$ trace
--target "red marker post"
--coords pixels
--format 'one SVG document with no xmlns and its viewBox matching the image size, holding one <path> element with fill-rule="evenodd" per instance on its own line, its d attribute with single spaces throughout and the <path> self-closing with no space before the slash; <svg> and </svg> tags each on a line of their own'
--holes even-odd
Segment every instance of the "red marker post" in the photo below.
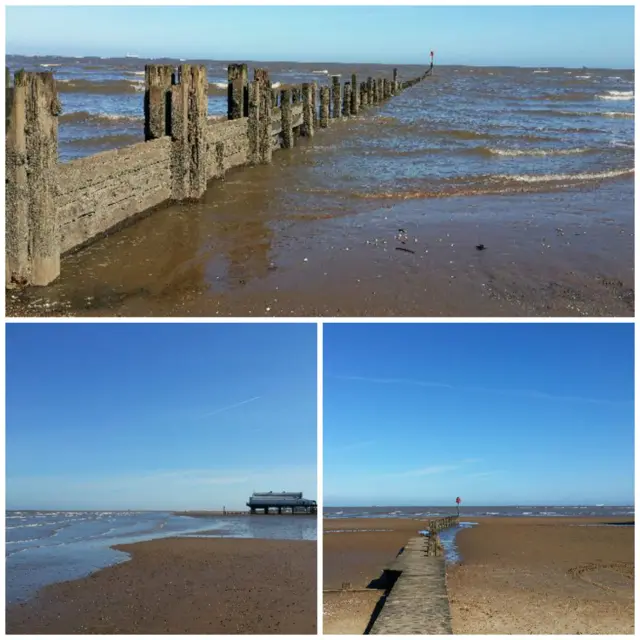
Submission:
<svg viewBox="0 0 640 640">
<path fill-rule="evenodd" d="M 460 508 L 461 498 L 459 497 L 456 498 L 457 510 L 457 514 L 459 518 L 460 512 Z"/>
</svg>

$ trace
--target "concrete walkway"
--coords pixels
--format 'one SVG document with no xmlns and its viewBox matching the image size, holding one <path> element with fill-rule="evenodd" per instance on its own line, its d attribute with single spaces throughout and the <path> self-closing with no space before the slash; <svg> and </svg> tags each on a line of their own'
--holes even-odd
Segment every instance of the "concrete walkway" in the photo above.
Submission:
<svg viewBox="0 0 640 640">
<path fill-rule="evenodd" d="M 429 547 L 429 537 L 419 536 L 410 540 L 400 555 L 387 567 L 385 571 L 401 573 L 391 590 L 378 617 L 370 630 L 370 634 L 419 634 L 423 635 L 452 634 L 451 619 L 446 584 L 444 557 L 427 555 Z"/>
</svg>

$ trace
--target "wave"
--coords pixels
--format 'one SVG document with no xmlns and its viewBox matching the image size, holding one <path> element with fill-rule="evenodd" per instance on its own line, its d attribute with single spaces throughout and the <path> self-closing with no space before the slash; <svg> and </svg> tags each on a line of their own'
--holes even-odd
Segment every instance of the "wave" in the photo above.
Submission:
<svg viewBox="0 0 640 640">
<path fill-rule="evenodd" d="M 442 189 L 405 191 L 365 192 L 357 192 L 349 194 L 354 198 L 370 200 L 400 200 L 433 199 L 487 195 L 527 193 L 533 191 L 562 188 L 574 183 L 597 181 L 630 175 L 634 173 L 634 168 L 628 169 L 612 170 L 595 173 L 563 174 L 513 175 L 506 174 L 500 175 L 482 175 L 474 176 L 464 179 L 459 178 L 454 180 L 444 182 Z"/>
<path fill-rule="evenodd" d="M 575 76 L 576 79 L 589 79 L 593 76 L 589 75 L 582 75 L 578 76 Z"/>
<path fill-rule="evenodd" d="M 592 111 L 573 111 L 557 109 L 532 109 L 530 110 L 525 110 L 525 114 L 543 115 L 563 117 L 599 117 L 622 118 L 634 118 L 634 112 L 620 112 L 610 111 L 606 112 Z"/>
<path fill-rule="evenodd" d="M 101 113 L 97 114 L 84 111 L 77 112 L 64 113 L 59 118 L 60 123 L 98 123 L 133 122 L 142 122 L 143 118 L 138 116 L 125 115 L 121 114 L 111 114 Z"/>
<path fill-rule="evenodd" d="M 125 134 L 97 137 L 83 138 L 73 139 L 66 141 L 69 146 L 77 148 L 117 148 L 138 143 L 143 141 L 142 131 L 140 135 Z"/>
<path fill-rule="evenodd" d="M 72 79 L 66 80 L 62 79 L 57 81 L 57 87 L 60 93 L 79 93 L 102 94 L 124 94 L 141 92 L 145 90 L 145 86 L 144 81 L 117 80 L 96 82 L 80 79 Z"/>
<path fill-rule="evenodd" d="M 539 101 L 555 101 L 578 102 L 589 101 L 593 99 L 593 95 L 585 92 L 571 92 L 565 93 L 544 94 L 530 98 L 523 98 Z"/>
<path fill-rule="evenodd" d="M 634 91 L 611 91 L 607 91 L 607 93 L 602 95 L 597 95 L 597 98 L 607 100 L 621 100 L 625 101 L 634 99 Z"/>
<path fill-rule="evenodd" d="M 55 67 L 63 66 L 62 63 L 41 63 L 39 66 L 44 68 Z"/>
<path fill-rule="evenodd" d="M 533 73 L 536 74 L 546 74 L 550 72 L 547 70 L 534 70 Z"/>
<path fill-rule="evenodd" d="M 535 183 L 546 182 L 584 181 L 601 180 L 611 178 L 620 177 L 624 175 L 629 175 L 634 173 L 634 168 L 630 169 L 625 169 L 604 171 L 595 173 L 563 174 L 535 175 L 498 175 L 494 178 L 519 182 Z"/>
<path fill-rule="evenodd" d="M 430 131 L 429 134 L 437 136 L 446 137 L 463 140 L 494 140 L 515 139 L 525 141 L 537 142 L 544 141 L 552 141 L 556 139 L 546 136 L 528 135 L 530 134 L 520 135 L 501 134 L 466 130 L 453 129 L 449 130 L 438 130 Z"/>
<path fill-rule="evenodd" d="M 596 151 L 598 150 L 587 148 L 561 149 L 501 149 L 480 147 L 478 150 L 489 155 L 508 156 L 561 156 L 587 153 Z"/>
<path fill-rule="evenodd" d="M 310 72 L 313 74 L 325 74 L 323 75 L 329 74 L 329 71 L 325 69 L 326 70 L 314 70 Z"/>
</svg>

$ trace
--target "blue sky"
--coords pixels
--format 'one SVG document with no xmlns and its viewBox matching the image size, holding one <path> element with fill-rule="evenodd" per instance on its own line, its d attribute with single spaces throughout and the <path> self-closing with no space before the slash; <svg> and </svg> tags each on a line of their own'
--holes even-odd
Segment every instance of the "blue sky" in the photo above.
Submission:
<svg viewBox="0 0 640 640">
<path fill-rule="evenodd" d="M 492 6 L 350 7 L 346 6 L 268 7 L 211 6 L 185 7 L 154 6 L 146 7 L 77 7 L 8 7 L 6 27 L 7 52 L 13 54 L 35 54 L 121 56 L 131 53 L 146 57 L 200 58 L 226 60 L 274 60 L 426 64 L 430 50 L 436 50 L 436 62 L 440 64 L 497 65 L 510 66 L 633 67 L 634 7 L 606 6 Z"/>
<path fill-rule="evenodd" d="M 596 504 L 632 504 L 634 482 L 633 325 L 629 324 L 408 324 L 324 325 L 324 502 L 326 506 L 452 505 L 458 495 L 466 506 Z"/>
<path fill-rule="evenodd" d="M 241 508 L 252 491 L 287 490 L 303 491 L 307 497 L 316 498 L 316 448 L 316 326 L 312 324 L 12 324 L 7 324 L 6 355 L 6 444 L 7 508 L 130 509 L 204 509 Z"/>
</svg>

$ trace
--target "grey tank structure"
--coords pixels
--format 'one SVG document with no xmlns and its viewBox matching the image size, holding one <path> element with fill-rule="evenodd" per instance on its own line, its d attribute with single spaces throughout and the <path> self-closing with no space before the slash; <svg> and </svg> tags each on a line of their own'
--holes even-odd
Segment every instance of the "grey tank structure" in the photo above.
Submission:
<svg viewBox="0 0 640 640">
<path fill-rule="evenodd" d="M 254 492 L 247 503 L 247 505 L 250 509 L 251 514 L 255 514 L 259 509 L 265 514 L 269 513 L 271 509 L 277 510 L 277 514 L 288 513 L 317 513 L 317 501 L 304 498 L 302 492 Z"/>
</svg>

